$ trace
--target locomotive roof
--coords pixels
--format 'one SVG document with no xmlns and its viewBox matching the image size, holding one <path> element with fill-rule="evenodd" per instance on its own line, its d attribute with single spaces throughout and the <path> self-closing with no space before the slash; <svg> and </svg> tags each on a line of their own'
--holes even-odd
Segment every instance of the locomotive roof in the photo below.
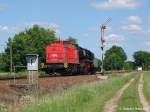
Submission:
<svg viewBox="0 0 150 112">
<path fill-rule="evenodd" d="M 78 47 L 78 44 L 72 43 L 70 41 L 64 40 L 58 40 L 56 41 L 55 42 L 55 43 L 59 43 L 70 44 L 74 45 Z"/>
<path fill-rule="evenodd" d="M 54 42 L 57 43 L 61 43 L 70 44 L 74 45 L 80 49 L 85 50 L 88 52 L 92 53 L 94 56 L 94 53 L 89 50 L 85 48 L 81 47 L 77 44 L 72 43 L 66 40 L 58 40 Z"/>
</svg>

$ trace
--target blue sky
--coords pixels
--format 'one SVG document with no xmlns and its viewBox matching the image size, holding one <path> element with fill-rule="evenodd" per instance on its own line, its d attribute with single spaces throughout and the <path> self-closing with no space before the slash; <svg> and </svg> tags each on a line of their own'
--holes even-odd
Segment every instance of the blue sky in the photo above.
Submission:
<svg viewBox="0 0 150 112">
<path fill-rule="evenodd" d="M 105 50 L 109 49 L 113 45 L 117 45 L 122 46 L 127 54 L 129 60 L 132 60 L 132 55 L 134 51 L 141 50 L 150 51 L 150 13 L 149 15 L 150 7 L 149 8 L 150 0 L 0 0 L 0 51 L 3 51 L 7 41 L 8 37 L 13 37 L 15 33 L 22 31 L 26 28 L 32 27 L 34 24 L 38 24 L 44 27 L 53 29 L 57 32 L 57 36 L 61 38 L 61 39 L 65 39 L 69 36 L 73 36 L 73 37 L 77 38 L 78 42 L 81 46 L 89 49 L 94 52 L 96 57 L 100 57 L 101 53 L 99 39 L 100 41 L 100 26 L 108 17 L 112 17 L 112 21 L 108 24 L 107 30 L 105 34 L 106 43 Z"/>
</svg>

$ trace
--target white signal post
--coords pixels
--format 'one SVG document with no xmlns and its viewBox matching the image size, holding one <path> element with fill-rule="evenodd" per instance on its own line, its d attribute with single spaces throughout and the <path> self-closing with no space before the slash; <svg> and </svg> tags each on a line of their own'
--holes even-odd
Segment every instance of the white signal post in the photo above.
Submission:
<svg viewBox="0 0 150 112">
<path fill-rule="evenodd" d="M 29 73 L 28 78 L 29 84 L 37 84 L 38 86 L 38 72 L 37 74 L 38 70 L 38 59 L 39 55 L 37 54 L 27 54 L 26 57 L 27 65 L 27 69 Z"/>
<path fill-rule="evenodd" d="M 108 18 L 104 24 L 102 24 L 100 28 L 101 28 L 101 35 L 100 39 L 101 43 L 102 57 L 102 61 L 101 70 L 102 75 L 104 75 L 104 61 L 103 63 L 104 59 L 104 49 L 105 45 L 104 47 L 105 40 L 104 37 L 104 33 L 107 27 L 106 26 L 110 21 L 111 23 L 111 18 Z"/>
</svg>

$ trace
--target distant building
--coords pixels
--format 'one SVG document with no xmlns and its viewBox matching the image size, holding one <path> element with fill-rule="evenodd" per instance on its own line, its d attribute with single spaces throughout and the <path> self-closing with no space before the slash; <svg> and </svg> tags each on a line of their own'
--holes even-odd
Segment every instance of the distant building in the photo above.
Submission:
<svg viewBox="0 0 150 112">
<path fill-rule="evenodd" d="M 142 67 L 140 66 L 138 67 L 137 68 L 138 71 L 142 71 Z"/>
</svg>

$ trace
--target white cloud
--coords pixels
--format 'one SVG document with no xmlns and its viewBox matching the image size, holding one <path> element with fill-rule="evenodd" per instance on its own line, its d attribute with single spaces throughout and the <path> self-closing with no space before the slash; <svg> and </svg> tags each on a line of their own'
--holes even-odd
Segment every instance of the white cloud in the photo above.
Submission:
<svg viewBox="0 0 150 112">
<path fill-rule="evenodd" d="M 24 22 L 26 23 L 16 25 L 14 26 L 7 26 L 3 25 L 5 26 L 0 25 L 0 32 L 15 33 L 22 31 L 26 28 L 34 27 L 32 26 L 34 25 L 38 25 L 42 27 L 51 29 L 54 30 L 58 35 L 60 32 L 60 26 L 54 23 L 42 22 Z"/>
<path fill-rule="evenodd" d="M 127 31 L 134 34 L 146 35 L 150 35 L 150 29 L 146 29 L 139 25 L 135 24 L 132 24 L 130 25 L 121 26 L 123 27 L 121 29 L 125 31 Z"/>
<path fill-rule="evenodd" d="M 41 27 L 48 28 L 53 30 L 57 33 L 60 33 L 60 26 L 59 25 L 55 23 L 41 22 L 27 22 L 23 24 L 25 25 L 24 26 L 28 28 L 31 27 L 33 27 L 35 25 L 40 25 Z"/>
<path fill-rule="evenodd" d="M 17 31 L 17 29 L 20 29 L 16 27 L 5 26 L 1 26 L 0 24 L 0 32 L 2 32 L 13 33 Z"/>
<path fill-rule="evenodd" d="M 142 23 L 142 21 L 140 17 L 138 16 L 129 16 L 127 19 L 128 24 L 129 23 L 133 23 L 138 24 Z"/>
<path fill-rule="evenodd" d="M 134 9 L 138 8 L 142 6 L 142 4 L 134 0 L 108 0 L 104 2 L 93 2 L 92 1 L 91 6 L 98 9 L 119 9 L 117 8 L 121 9 L 125 8 L 130 9 Z"/>
<path fill-rule="evenodd" d="M 88 30 L 90 32 L 97 32 L 98 30 L 98 28 L 94 26 L 95 27 L 89 27 Z"/>
<path fill-rule="evenodd" d="M 60 33 L 60 26 L 59 25 L 55 23 L 51 23 L 50 26 L 50 28 L 56 32 L 56 33 Z"/>
<path fill-rule="evenodd" d="M 126 25 L 122 26 L 123 31 L 124 30 L 136 32 L 138 31 L 142 31 L 143 29 L 140 25 L 134 24 L 128 24 L 130 25 Z"/>
<path fill-rule="evenodd" d="M 144 35 L 142 36 L 146 35 L 150 35 L 150 29 L 146 28 L 144 28 L 144 25 L 143 27 L 141 23 L 145 23 L 144 22 L 141 17 L 137 16 L 129 16 L 129 17 L 124 20 L 126 21 L 123 21 L 123 23 L 121 27 L 121 29 L 130 33 L 140 35 Z"/>
<path fill-rule="evenodd" d="M 88 33 L 84 33 L 83 36 L 85 37 L 89 37 L 89 34 Z"/>
<path fill-rule="evenodd" d="M 7 5 L 1 4 L 0 5 L 0 11 L 3 11 L 7 9 Z"/>
<path fill-rule="evenodd" d="M 43 27 L 49 27 L 49 23 L 45 22 L 26 22 L 22 24 L 24 25 L 22 26 L 29 27 L 33 27 L 35 25 L 39 25 Z"/>
<path fill-rule="evenodd" d="M 147 32 L 150 33 L 150 29 L 148 29 Z"/>
<path fill-rule="evenodd" d="M 150 40 L 149 42 L 145 42 L 145 45 L 150 46 Z"/>
<path fill-rule="evenodd" d="M 121 35 L 115 34 L 111 34 L 107 36 L 106 37 L 106 44 L 109 45 L 118 44 L 124 41 L 125 41 L 125 37 Z"/>
<path fill-rule="evenodd" d="M 8 27 L 6 26 L 0 26 L 0 31 L 3 32 L 4 30 L 4 32 L 8 30 Z"/>
<path fill-rule="evenodd" d="M 150 16 L 147 20 L 150 24 Z"/>
</svg>

